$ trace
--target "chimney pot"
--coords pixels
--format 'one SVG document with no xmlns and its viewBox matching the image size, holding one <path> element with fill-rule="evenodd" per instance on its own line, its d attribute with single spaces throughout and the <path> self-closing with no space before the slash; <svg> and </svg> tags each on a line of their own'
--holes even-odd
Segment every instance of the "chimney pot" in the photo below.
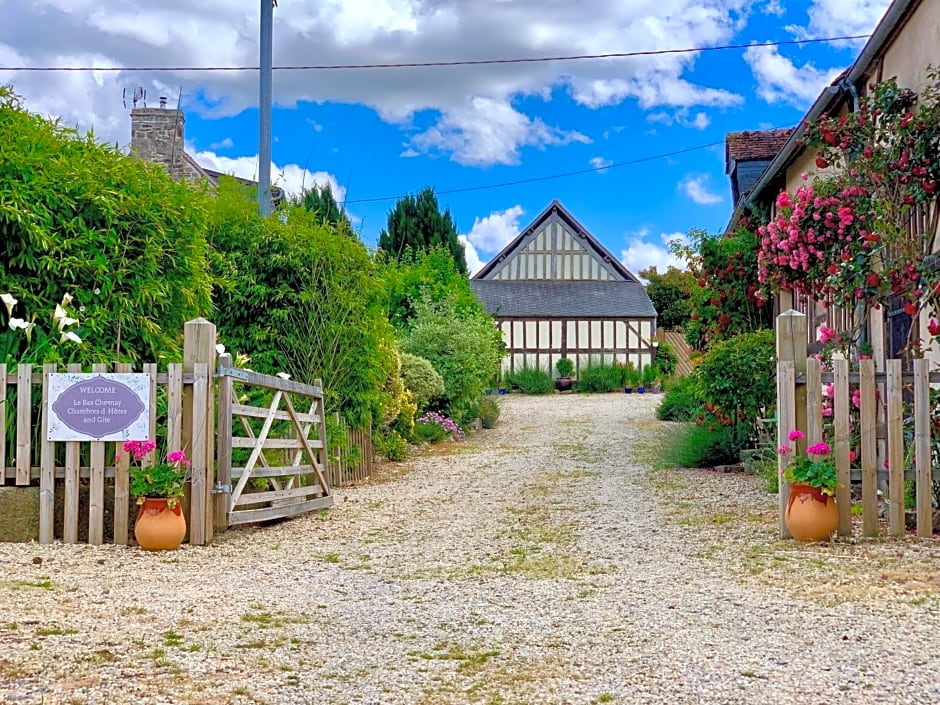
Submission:
<svg viewBox="0 0 940 705">
<path fill-rule="evenodd" d="M 167 97 L 165 96 L 160 96 L 159 100 L 159 104 L 161 108 L 166 108 L 167 104 Z"/>
</svg>

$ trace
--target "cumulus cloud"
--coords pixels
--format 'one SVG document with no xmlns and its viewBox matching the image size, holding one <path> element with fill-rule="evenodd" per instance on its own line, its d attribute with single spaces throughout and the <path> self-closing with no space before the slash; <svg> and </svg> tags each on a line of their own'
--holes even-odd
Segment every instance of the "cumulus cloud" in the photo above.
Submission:
<svg viewBox="0 0 940 705">
<path fill-rule="evenodd" d="M 647 122 L 658 123 L 668 125 L 678 125 L 703 130 L 711 124 L 711 120 L 705 112 L 696 112 L 694 116 L 690 116 L 688 109 L 680 109 L 673 112 L 658 111 L 647 114 Z"/>
<path fill-rule="evenodd" d="M 284 189 L 289 195 L 299 195 L 306 189 L 312 188 L 315 184 L 322 186 L 329 185 L 336 200 L 341 203 L 345 198 L 347 190 L 339 184 L 334 175 L 321 171 L 312 172 L 296 164 L 288 164 L 281 166 L 271 162 L 272 183 Z M 219 155 L 211 151 L 190 152 L 195 160 L 205 168 L 251 180 L 257 180 L 258 168 L 258 155 L 233 158 Z"/>
<path fill-rule="evenodd" d="M 800 108 L 804 108 L 818 97 L 823 89 L 842 72 L 842 68 L 818 69 L 810 62 L 798 67 L 794 62 L 780 53 L 777 47 L 748 47 L 744 56 L 758 82 L 758 95 L 768 103 L 785 102 Z"/>
<path fill-rule="evenodd" d="M 810 22 L 807 27 L 790 26 L 786 28 L 799 37 L 844 36 L 866 34 L 873 30 L 892 0 L 813 0 L 808 10 Z"/>
<path fill-rule="evenodd" d="M 458 241 L 463 244 L 465 252 L 465 257 L 470 277 L 475 275 L 485 264 L 481 259 L 473 243 L 468 240 L 467 236 L 463 235 L 458 235 Z"/>
<path fill-rule="evenodd" d="M 620 262 L 635 274 L 649 267 L 656 266 L 659 272 L 665 272 L 670 265 L 683 270 L 687 268 L 686 262 L 674 256 L 669 248 L 672 242 L 677 241 L 683 244 L 688 244 L 687 235 L 677 232 L 660 234 L 658 238 L 650 237 L 651 231 L 647 228 L 643 228 L 630 234 L 626 237 L 627 245 L 621 251 Z"/>
<path fill-rule="evenodd" d="M 599 156 L 590 159 L 590 163 L 592 167 L 596 169 L 603 170 L 612 165 L 614 162 L 606 158 Z"/>
<path fill-rule="evenodd" d="M 680 190 L 696 203 L 700 205 L 715 205 L 723 201 L 722 196 L 709 190 L 708 185 L 709 177 L 706 173 L 705 175 L 688 175 L 679 185 Z"/>
<path fill-rule="evenodd" d="M 545 0 L 541 2 L 410 0 L 325 0 L 321 2 L 285 2 L 275 9 L 275 62 L 280 65 L 389 63 L 613 52 L 623 48 L 652 49 L 714 45 L 733 38 L 750 8 L 750 0 L 627 0 L 613 4 L 607 0 Z M 590 110 L 632 100 L 645 109 L 740 105 L 742 97 L 724 88 L 696 84 L 689 75 L 698 57 L 694 53 L 584 62 L 560 62 L 385 70 L 327 71 L 282 71 L 275 76 L 275 97 L 279 105 L 290 108 L 300 102 L 359 104 L 370 108 L 411 136 L 415 116 L 429 117 L 432 126 L 405 146 L 418 152 L 439 151 L 466 165 L 515 164 L 522 148 L 560 146 L 585 139 L 570 125 L 549 125 L 537 118 L 521 99 L 549 100 L 561 90 Z M 163 0 L 159 3 L 131 0 L 104 5 L 94 0 L 35 0 L 4 4 L 4 21 L 0 31 L 0 57 L 6 65 L 251 66 L 257 62 L 257 8 L 228 0 Z M 121 89 L 141 83 L 152 96 L 167 95 L 173 100 L 182 86 L 183 107 L 207 117 L 236 115 L 257 104 L 256 72 L 165 72 L 146 73 L 0 74 L 0 83 L 13 82 L 31 110 L 62 117 L 66 124 L 95 129 L 102 139 L 127 144 L 127 116 L 120 102 Z"/>
<path fill-rule="evenodd" d="M 477 250 L 485 253 L 494 254 L 500 251 L 513 240 L 519 233 L 519 219 L 525 211 L 519 204 L 503 210 L 491 212 L 488 216 L 475 218 L 470 232 L 466 234 L 465 239 Z"/>
</svg>

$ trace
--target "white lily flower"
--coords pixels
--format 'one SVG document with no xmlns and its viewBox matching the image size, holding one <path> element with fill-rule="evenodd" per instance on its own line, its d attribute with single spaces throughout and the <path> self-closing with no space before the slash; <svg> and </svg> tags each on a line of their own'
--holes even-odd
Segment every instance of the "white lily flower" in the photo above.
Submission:
<svg viewBox="0 0 940 705">
<path fill-rule="evenodd" d="M 13 307 L 18 303 L 18 300 L 14 298 L 11 294 L 7 293 L 0 295 L 0 299 L 5 305 L 7 309 L 8 316 L 11 316 Z"/>
<path fill-rule="evenodd" d="M 30 329 L 30 325 L 23 319 L 10 317 L 8 324 L 10 329 L 14 330 L 21 329 L 26 330 Z"/>
<path fill-rule="evenodd" d="M 68 340 L 73 342 L 77 344 L 82 344 L 82 340 L 76 333 L 70 331 L 66 332 L 63 332 L 60 338 L 60 344 Z"/>
<path fill-rule="evenodd" d="M 74 324 L 78 322 L 77 319 L 71 318 L 67 316 L 62 318 L 58 322 L 58 328 L 61 333 L 65 327 Z"/>
<path fill-rule="evenodd" d="M 67 292 L 66 292 L 63 297 L 61 305 L 64 307 L 65 306 L 71 303 L 73 299 L 73 296 Z"/>
<path fill-rule="evenodd" d="M 57 321 L 63 318 L 67 317 L 67 313 L 60 304 L 56 304 L 54 315 L 54 320 Z"/>
<path fill-rule="evenodd" d="M 290 374 L 283 372 L 277 372 L 276 376 L 282 379 L 286 380 L 290 379 Z"/>
<path fill-rule="evenodd" d="M 226 350 L 224 345 L 220 343 L 215 346 L 216 352 L 220 355 L 224 354 Z"/>
</svg>

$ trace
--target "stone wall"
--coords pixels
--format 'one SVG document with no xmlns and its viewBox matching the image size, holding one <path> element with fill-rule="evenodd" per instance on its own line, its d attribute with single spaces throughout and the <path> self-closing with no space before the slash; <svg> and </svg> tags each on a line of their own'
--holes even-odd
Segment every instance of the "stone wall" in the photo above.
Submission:
<svg viewBox="0 0 940 705">
<path fill-rule="evenodd" d="M 179 110 L 163 108 L 136 108 L 131 113 L 131 151 L 143 160 L 161 164 L 174 179 L 183 178 L 193 183 L 208 176 L 184 151 L 184 128 L 185 118 L 183 112 Z"/>
</svg>

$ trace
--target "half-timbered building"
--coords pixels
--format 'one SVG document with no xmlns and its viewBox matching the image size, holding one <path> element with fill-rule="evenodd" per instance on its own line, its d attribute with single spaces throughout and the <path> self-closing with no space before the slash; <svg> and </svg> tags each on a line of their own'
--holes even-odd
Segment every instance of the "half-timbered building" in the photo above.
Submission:
<svg viewBox="0 0 940 705">
<path fill-rule="evenodd" d="M 517 370 L 524 366 L 554 371 L 555 362 L 562 357 L 571 358 L 577 370 L 592 360 L 606 363 L 631 361 L 638 369 L 651 363 L 655 350 L 657 314 L 641 282 L 625 267 L 556 200 L 471 279 L 471 286 L 486 309 L 496 320 L 508 349 L 503 370 Z"/>
</svg>

